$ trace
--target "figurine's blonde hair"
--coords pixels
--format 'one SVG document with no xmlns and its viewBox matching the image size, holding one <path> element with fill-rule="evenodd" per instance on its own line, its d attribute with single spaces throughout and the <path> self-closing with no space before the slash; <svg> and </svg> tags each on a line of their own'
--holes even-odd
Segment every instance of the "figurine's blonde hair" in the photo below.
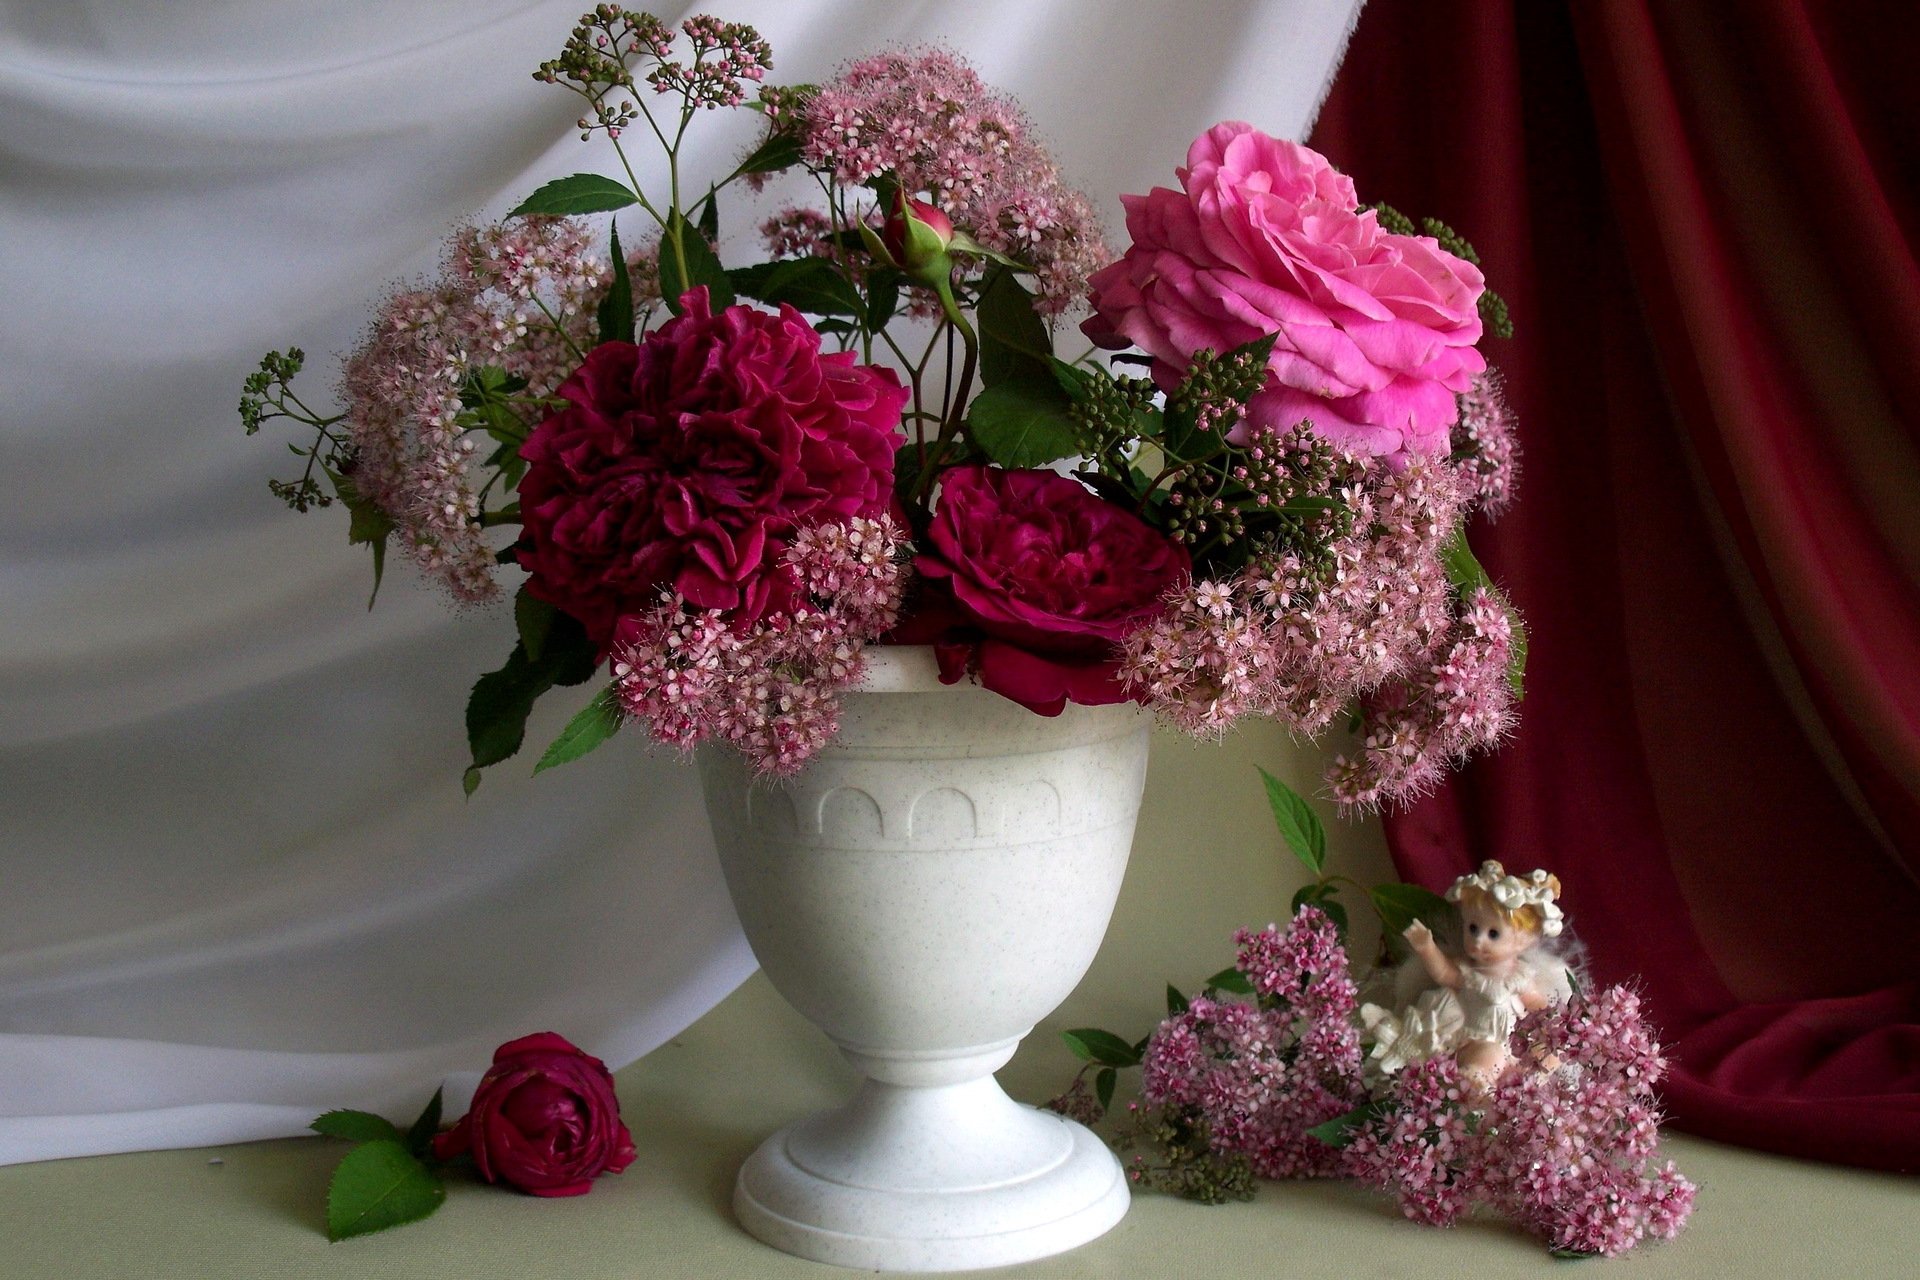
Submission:
<svg viewBox="0 0 1920 1280">
<path fill-rule="evenodd" d="M 1509 925 L 1537 935 L 1543 934 L 1546 921 L 1545 913 L 1541 907 L 1530 903 L 1522 904 L 1510 909 L 1502 905 L 1487 891 L 1476 886 L 1468 885 L 1461 888 L 1458 900 L 1463 909 L 1470 902 L 1483 904 Z M 1557 877 L 1549 875 L 1546 884 L 1555 898 L 1561 894 L 1561 887 Z"/>
</svg>

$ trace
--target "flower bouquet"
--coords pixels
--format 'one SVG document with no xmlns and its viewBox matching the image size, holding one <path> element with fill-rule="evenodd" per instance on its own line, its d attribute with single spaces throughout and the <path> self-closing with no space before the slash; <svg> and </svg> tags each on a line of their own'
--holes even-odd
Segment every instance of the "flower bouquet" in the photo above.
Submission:
<svg viewBox="0 0 1920 1280">
<path fill-rule="evenodd" d="M 752 28 L 699 16 L 677 29 L 609 3 L 593 10 L 534 78 L 581 98 L 580 136 L 610 143 L 613 168 L 547 183 L 498 224 L 457 230 L 438 279 L 393 293 L 345 367 L 339 414 L 316 413 L 291 388 L 301 352 L 270 354 L 242 394 L 247 430 L 283 416 L 312 429 L 301 476 L 272 486 L 296 510 L 342 503 L 379 576 L 392 545 L 462 604 L 511 599 L 517 642 L 469 699 L 467 789 L 521 748 L 531 707 L 552 689 L 606 681 L 539 758 L 539 770 L 583 756 L 625 726 L 698 755 L 723 866 L 750 941 L 777 988 L 838 1042 L 869 1080 L 853 1103 L 775 1136 L 744 1169 L 735 1202 L 747 1227 L 784 1249 L 851 1265 L 938 1268 L 1015 1261 L 1091 1239 L 1125 1212 L 1126 1184 L 1110 1153 L 1076 1124 L 1008 1102 L 990 1074 L 1085 972 L 1112 911 L 1139 801 L 1149 711 L 1202 737 L 1259 714 L 1302 734 L 1351 733 L 1326 782 L 1343 806 L 1372 807 L 1410 796 L 1508 729 L 1526 646 L 1516 617 L 1468 551 L 1462 521 L 1506 504 L 1515 472 L 1512 424 L 1478 343 L 1506 322 L 1467 245 L 1443 225 L 1360 204 L 1351 182 L 1310 149 L 1228 122 L 1197 137 L 1173 188 L 1125 198 L 1130 244 L 1112 254 L 1086 196 L 1067 185 L 1024 114 L 949 52 L 904 50 L 853 62 L 821 86 L 768 87 L 771 51 Z M 763 136 L 719 181 L 695 186 L 689 156 L 702 114 L 720 108 L 758 113 Z M 1095 349 L 1069 360 L 1054 351 L 1071 313 Z M 658 146 L 665 173 L 644 183 L 628 142 Z M 766 253 L 743 263 L 741 226 L 755 226 Z M 741 187 L 766 202 L 739 222 Z"/>
</svg>

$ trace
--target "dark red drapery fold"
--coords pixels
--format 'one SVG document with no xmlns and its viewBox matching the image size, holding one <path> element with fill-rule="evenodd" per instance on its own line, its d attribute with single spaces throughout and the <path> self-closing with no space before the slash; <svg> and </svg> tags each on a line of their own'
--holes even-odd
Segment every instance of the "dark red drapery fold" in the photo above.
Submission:
<svg viewBox="0 0 1920 1280">
<path fill-rule="evenodd" d="M 1920 219 L 1920 171 L 1910 145 L 1920 120 L 1920 81 L 1886 45 L 1906 39 L 1898 26 L 1863 32 L 1866 5 L 1805 13 L 1795 4 L 1698 3 L 1372 0 L 1314 138 L 1370 197 L 1450 221 L 1475 243 L 1515 316 L 1517 339 L 1489 344 L 1521 418 L 1525 453 L 1520 504 L 1474 540 L 1531 623 L 1534 655 L 1519 735 L 1501 751 L 1387 826 L 1402 873 L 1436 885 L 1487 857 L 1556 870 L 1602 981 L 1638 977 L 1674 1051 L 1667 1101 L 1678 1124 L 1726 1140 L 1846 1163 L 1920 1170 L 1920 694 L 1920 283 L 1909 237 Z"/>
</svg>

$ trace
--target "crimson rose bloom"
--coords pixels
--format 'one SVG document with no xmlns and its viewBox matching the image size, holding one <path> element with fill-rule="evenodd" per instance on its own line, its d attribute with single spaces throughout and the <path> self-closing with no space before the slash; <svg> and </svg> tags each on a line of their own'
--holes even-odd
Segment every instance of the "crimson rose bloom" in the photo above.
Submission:
<svg viewBox="0 0 1920 1280">
<path fill-rule="evenodd" d="M 595 1176 L 623 1171 L 637 1156 L 628 1129 L 621 1121 L 610 1074 L 604 1064 L 556 1034 L 547 1031 L 502 1044 L 478 1086 L 468 1113 L 451 1129 L 434 1137 L 433 1155 L 442 1161 L 470 1152 L 480 1176 L 536 1196 L 553 1197 L 586 1194 Z"/>
<path fill-rule="evenodd" d="M 604 649 L 621 614 L 653 607 L 662 588 L 675 591 L 698 608 L 735 610 L 747 622 L 786 606 L 793 587 L 781 560 L 796 526 L 877 514 L 887 507 L 906 391 L 890 370 L 858 365 L 853 353 L 822 354 L 820 335 L 790 306 L 773 313 L 736 305 L 714 315 L 702 287 L 683 297 L 684 313 L 646 336 L 639 345 L 613 341 L 597 347 L 556 393 L 569 403 L 538 426 L 519 451 L 529 467 L 518 489 L 524 528 L 517 552 L 531 594 L 576 618 Z"/>
<path fill-rule="evenodd" d="M 1101 345 L 1136 345 L 1154 357 L 1153 377 L 1171 390 L 1201 347 L 1222 352 L 1274 333 L 1267 388 L 1253 398 L 1236 440 L 1253 424 L 1286 429 L 1306 419 L 1321 438 L 1399 466 L 1408 455 L 1444 455 L 1457 413 L 1456 397 L 1486 365 L 1476 346 L 1483 334 L 1477 304 L 1485 283 L 1478 268 L 1442 249 L 1432 237 L 1387 233 L 1371 211 L 1360 211 L 1352 182 L 1312 149 L 1265 135 L 1242 122 L 1218 124 L 1195 140 L 1178 175 L 1183 190 L 1123 196 L 1132 244 L 1122 259 L 1088 279 L 1095 313 L 1082 328 Z"/>
<path fill-rule="evenodd" d="M 952 603 L 936 599 L 922 623 L 895 638 L 935 637 L 944 682 L 953 683 L 971 666 L 983 686 L 1045 715 L 1058 715 L 1068 700 L 1090 706 L 1127 700 L 1117 669 L 1120 640 L 1161 611 L 1164 594 L 1191 571 L 1187 552 L 1127 510 L 1103 500 L 1070 478 L 1048 471 L 962 466 L 945 472 L 925 551 L 914 563 L 925 580 L 944 583 Z M 942 621 L 960 625 L 931 635 Z"/>
</svg>

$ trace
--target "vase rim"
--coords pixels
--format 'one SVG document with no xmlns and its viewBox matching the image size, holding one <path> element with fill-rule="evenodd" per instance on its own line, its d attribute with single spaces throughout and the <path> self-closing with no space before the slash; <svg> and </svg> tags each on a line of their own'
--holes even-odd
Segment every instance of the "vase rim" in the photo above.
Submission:
<svg viewBox="0 0 1920 1280">
<path fill-rule="evenodd" d="M 932 645 L 869 645 L 863 651 L 865 670 L 854 690 L 865 693 L 929 693 L 962 691 L 973 687 L 971 682 L 942 683 Z"/>
</svg>

